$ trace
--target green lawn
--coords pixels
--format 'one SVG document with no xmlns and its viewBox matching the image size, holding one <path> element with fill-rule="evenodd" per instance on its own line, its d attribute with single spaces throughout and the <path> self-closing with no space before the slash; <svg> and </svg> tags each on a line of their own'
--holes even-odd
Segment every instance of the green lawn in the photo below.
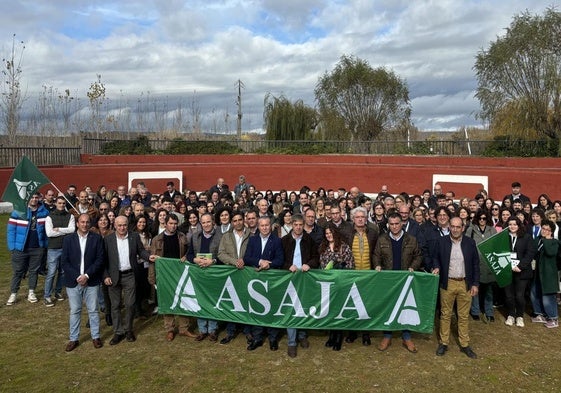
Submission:
<svg viewBox="0 0 561 393">
<path fill-rule="evenodd" d="M 506 327 L 500 314 L 494 324 L 470 321 L 472 344 L 480 359 L 470 360 L 453 345 L 443 358 L 434 355 L 437 344 L 436 335 L 412 335 L 420 353 L 411 354 L 401 347 L 400 339 L 395 339 L 389 351 L 382 353 L 375 348 L 382 334 L 374 333 L 372 347 L 363 347 L 358 341 L 336 352 L 324 347 L 325 335 L 321 332 L 312 332 L 310 349 L 300 350 L 296 359 L 286 356 L 286 337 L 281 338 L 279 352 L 271 352 L 266 345 L 253 352 L 247 352 L 244 338 L 240 336 L 227 346 L 178 337 L 171 343 L 165 341 L 162 316 L 143 321 L 135 321 L 136 343 L 123 342 L 114 347 L 107 345 L 113 331 L 102 322 L 102 333 L 105 346 L 101 349 L 94 349 L 83 319 L 80 346 L 70 354 L 64 351 L 68 336 L 68 301 L 58 303 L 54 308 L 46 308 L 42 303 L 30 304 L 25 300 L 26 282 L 22 285 L 16 305 L 6 306 L 11 275 L 10 257 L 5 244 L 6 216 L 0 216 L 0 392 L 101 392 L 105 391 L 124 392 L 166 391 L 181 392 L 406 392 L 414 391 L 431 392 L 489 391 L 514 392 L 558 392 L 561 388 L 561 330 L 549 330 L 526 319 L 527 328 Z M 37 293 L 42 293 L 44 278 L 40 277 Z"/>
</svg>

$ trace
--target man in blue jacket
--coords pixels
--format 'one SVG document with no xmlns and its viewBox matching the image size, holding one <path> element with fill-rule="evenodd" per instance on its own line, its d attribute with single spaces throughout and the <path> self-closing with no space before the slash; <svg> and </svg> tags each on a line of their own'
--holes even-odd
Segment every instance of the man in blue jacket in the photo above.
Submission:
<svg viewBox="0 0 561 393">
<path fill-rule="evenodd" d="M 13 275 L 11 281 L 11 293 L 6 304 L 9 306 L 15 304 L 22 278 L 28 273 L 28 283 L 29 291 L 27 300 L 32 303 L 36 303 L 38 300 L 35 294 L 35 290 L 37 285 L 38 273 L 44 258 L 48 241 L 45 229 L 45 224 L 46 218 L 49 214 L 48 210 L 39 202 L 40 193 L 35 193 L 29 200 L 25 215 L 21 215 L 17 212 L 13 211 L 9 219 L 7 226 L 7 242 L 8 248 L 11 253 Z"/>
</svg>

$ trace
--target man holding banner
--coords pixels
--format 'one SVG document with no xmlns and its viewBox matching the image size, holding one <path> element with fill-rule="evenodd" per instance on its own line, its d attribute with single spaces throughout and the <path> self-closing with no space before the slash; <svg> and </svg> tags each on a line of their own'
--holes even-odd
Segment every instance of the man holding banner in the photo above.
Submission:
<svg viewBox="0 0 561 393">
<path fill-rule="evenodd" d="M 479 269 L 479 258 L 477 248 L 474 240 L 463 235 L 464 224 L 460 217 L 455 217 L 450 220 L 450 235 L 438 239 L 435 257 L 433 264 L 433 274 L 440 274 L 440 299 L 441 303 L 440 334 L 439 346 L 436 352 L 436 356 L 443 356 L 448 349 L 450 331 L 451 317 L 455 302 L 457 303 L 458 335 L 461 351 L 474 360 L 477 356 L 469 345 L 469 315 L 472 299 L 478 292 L 480 270 Z"/>
</svg>

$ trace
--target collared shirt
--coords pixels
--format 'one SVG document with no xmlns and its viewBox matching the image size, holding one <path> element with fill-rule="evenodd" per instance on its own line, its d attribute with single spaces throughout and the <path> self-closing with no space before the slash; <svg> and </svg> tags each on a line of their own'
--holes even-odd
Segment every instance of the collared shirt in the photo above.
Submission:
<svg viewBox="0 0 561 393">
<path fill-rule="evenodd" d="M 262 251 L 261 249 L 262 254 L 264 250 L 270 235 L 266 236 L 268 237 L 262 237 L 264 236 L 260 235 L 261 241 Z"/>
<path fill-rule="evenodd" d="M 403 228 L 397 237 L 395 236 L 390 232 L 389 233 L 390 238 L 395 241 L 399 241 L 404 235 L 405 231 L 404 232 Z"/>
<path fill-rule="evenodd" d="M 234 230 L 233 232 L 236 244 L 236 249 L 237 255 L 236 253 L 237 258 L 240 258 L 242 241 L 243 239 L 244 232 L 242 230 L 241 234 L 238 234 L 238 232 Z"/>
<path fill-rule="evenodd" d="M 130 262 L 129 256 L 129 252 L 128 233 L 124 238 L 120 238 L 117 234 L 116 236 L 118 253 L 119 255 L 119 270 L 124 271 L 132 269 Z"/>
<path fill-rule="evenodd" d="M 450 258 L 449 273 L 449 278 L 465 278 L 465 267 L 464 258 L 461 247 L 461 241 L 455 241 L 451 238 L 452 246 Z"/>
<path fill-rule="evenodd" d="M 83 236 L 79 233 L 77 233 L 78 235 L 79 242 L 81 255 L 80 266 L 80 275 L 83 275 L 85 271 L 85 252 L 88 235 L 88 232 L 87 234 Z"/>
</svg>

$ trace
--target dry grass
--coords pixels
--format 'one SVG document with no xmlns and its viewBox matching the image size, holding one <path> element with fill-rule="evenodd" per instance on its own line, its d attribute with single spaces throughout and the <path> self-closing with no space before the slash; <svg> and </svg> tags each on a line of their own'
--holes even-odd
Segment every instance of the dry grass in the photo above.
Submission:
<svg viewBox="0 0 561 393">
<path fill-rule="evenodd" d="M 24 298 L 25 282 L 19 294 L 19 302 L 12 307 L 5 306 L 11 274 L 10 260 L 5 245 L 5 230 L 6 216 L 0 216 L 0 392 L 98 392 L 102 391 L 129 392 L 159 391 L 188 392 L 429 392 L 437 391 L 456 392 L 471 390 L 513 392 L 558 392 L 561 388 L 561 329 L 548 330 L 527 320 L 527 328 L 506 327 L 498 314 L 496 323 L 488 325 L 470 320 L 473 349 L 480 355 L 478 360 L 470 360 L 452 345 L 445 357 L 435 357 L 436 335 L 412 335 L 420 352 L 409 355 L 397 338 L 386 353 L 379 352 L 376 348 L 381 333 L 373 334 L 373 347 L 364 347 L 358 342 L 347 344 L 338 353 L 324 347 L 325 335 L 321 332 L 311 332 L 311 348 L 300 351 L 294 360 L 286 356 L 286 337 L 281 339 L 279 352 L 271 352 L 266 345 L 253 352 L 247 352 L 244 338 L 239 336 L 227 346 L 178 337 L 171 343 L 165 342 L 162 317 L 135 321 L 136 343 L 123 342 L 114 347 L 107 345 L 113 331 L 102 322 L 102 332 L 105 345 L 101 350 L 94 349 L 83 319 L 80 347 L 70 353 L 63 352 L 68 336 L 68 302 L 58 303 L 54 308 L 46 308 L 42 303 L 30 304 Z M 44 280 L 40 277 L 38 293 L 42 290 Z"/>
</svg>

